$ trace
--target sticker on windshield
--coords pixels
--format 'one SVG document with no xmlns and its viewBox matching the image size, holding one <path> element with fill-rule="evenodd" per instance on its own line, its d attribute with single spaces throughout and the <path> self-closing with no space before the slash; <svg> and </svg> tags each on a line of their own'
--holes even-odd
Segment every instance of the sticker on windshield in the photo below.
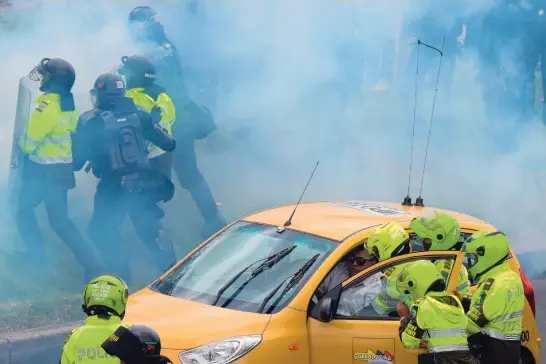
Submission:
<svg viewBox="0 0 546 364">
<path fill-rule="evenodd" d="M 390 216 L 405 215 L 410 214 L 404 210 L 392 208 L 387 206 L 380 205 L 359 201 L 344 201 L 342 202 L 329 202 L 332 204 L 352 208 L 371 213 L 376 215 L 383 216 Z"/>
<path fill-rule="evenodd" d="M 355 352 L 354 355 L 353 359 L 355 360 L 368 362 L 374 360 L 380 359 L 392 362 L 394 360 L 394 356 L 387 351 L 384 352 L 384 353 L 379 350 L 375 352 L 370 349 L 369 348 L 367 352 Z"/>
</svg>

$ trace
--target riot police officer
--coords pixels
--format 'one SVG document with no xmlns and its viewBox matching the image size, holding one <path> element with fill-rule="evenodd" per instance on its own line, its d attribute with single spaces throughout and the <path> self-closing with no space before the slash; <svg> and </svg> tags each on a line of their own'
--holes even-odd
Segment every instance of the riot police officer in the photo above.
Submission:
<svg viewBox="0 0 546 364">
<path fill-rule="evenodd" d="M 365 244 L 368 253 L 379 262 L 398 256 L 410 253 L 410 239 L 409 235 L 400 224 L 394 222 L 390 222 L 379 226 L 371 232 Z M 403 302 L 409 307 L 411 302 L 410 296 L 399 293 L 396 287 L 396 281 L 398 276 L 406 263 L 404 263 L 385 269 L 380 279 L 381 285 L 379 293 L 372 302 L 372 306 L 376 313 L 382 315 L 388 315 L 395 318 L 398 315 L 397 310 L 397 304 Z"/>
<path fill-rule="evenodd" d="M 460 237 L 460 226 L 457 220 L 452 216 L 444 212 L 438 211 L 434 211 L 429 214 L 424 215 L 414 218 L 410 224 L 410 228 L 423 240 L 423 246 L 426 251 L 447 251 L 457 249 Z M 471 287 L 466 267 L 462 265 L 458 279 L 457 290 L 463 297 L 471 298 Z M 455 262 L 452 258 L 444 260 L 437 260 L 434 262 L 445 280 L 447 280 L 450 273 Z"/>
<path fill-rule="evenodd" d="M 177 147 L 173 154 L 173 166 L 181 186 L 189 191 L 199 210 L 205 222 L 202 234 L 205 239 L 226 225 L 225 221 L 220 212 L 208 185 L 198 168 L 195 150 L 195 140 L 203 139 L 216 129 L 212 115 L 208 109 L 199 106 L 191 100 L 185 86 L 181 64 L 177 50 L 172 43 L 166 36 L 163 25 L 158 21 L 156 12 L 148 6 L 139 6 L 132 10 L 129 16 L 129 26 L 135 40 L 141 48 L 145 56 L 155 65 L 157 73 L 156 83 L 164 87 L 172 98 L 180 121 L 173 126 L 173 134 L 177 141 Z"/>
<path fill-rule="evenodd" d="M 172 245 L 161 225 L 163 211 L 157 206 L 157 202 L 170 200 L 174 192 L 174 187 L 168 178 L 152 169 L 148 160 L 146 146 L 147 141 L 167 151 L 172 151 L 175 147 L 175 141 L 166 131 L 152 121 L 151 116 L 143 109 L 135 105 L 132 99 L 126 97 L 125 84 L 120 76 L 113 74 L 105 74 L 98 77 L 91 92 L 94 109 L 81 115 L 76 132 L 73 136 L 74 156 L 74 169 L 81 170 L 86 162 L 90 160 L 92 173 L 99 179 L 94 204 L 94 211 L 89 227 L 89 234 L 101 252 L 108 261 L 109 268 L 128 281 L 130 272 L 127 254 L 122 247 L 118 230 L 125 216 L 129 215 L 138 234 L 152 252 L 152 258 L 162 272 L 167 269 L 176 261 Z"/>
<path fill-rule="evenodd" d="M 51 228 L 73 252 L 79 262 L 84 268 L 86 281 L 100 272 L 103 268 L 98 255 L 81 235 L 68 215 L 67 198 L 68 190 L 75 188 L 75 179 L 72 167 L 73 158 L 71 144 L 71 134 L 76 128 L 78 117 L 71 89 L 75 81 L 75 70 L 67 60 L 56 58 L 45 58 L 28 74 L 31 80 L 40 82 L 40 91 L 44 93 L 37 98 L 35 108 L 32 112 L 25 131 L 18 142 L 19 147 L 25 155 L 22 168 L 22 180 L 16 208 L 16 219 L 18 230 L 28 250 L 28 258 L 32 265 L 42 266 L 47 262 L 43 237 L 39 229 L 34 210 L 40 203 L 44 202 Z"/>
<path fill-rule="evenodd" d="M 157 332 L 150 327 L 142 325 L 128 325 L 127 327 L 121 326 L 102 344 L 102 348 L 110 355 L 114 356 L 120 359 L 122 364 L 173 364 L 170 360 L 161 354 L 161 341 Z"/>
<path fill-rule="evenodd" d="M 402 344 L 409 349 L 420 348 L 422 341 L 426 342 L 427 351 L 434 355 L 434 363 L 440 364 L 444 363 L 455 364 L 477 364 L 476 360 L 470 353 L 468 345 L 466 329 L 468 321 L 461 303 L 456 296 L 449 295 L 445 292 L 446 284 L 444 279 L 433 262 L 426 260 L 422 260 L 408 263 L 402 270 L 396 282 L 397 290 L 402 294 L 410 294 L 414 302 L 411 308 L 411 316 L 402 318 L 399 330 Z"/>
<path fill-rule="evenodd" d="M 119 359 L 106 354 L 101 347 L 102 343 L 121 326 L 125 313 L 128 297 L 128 288 L 126 284 L 121 278 L 108 274 L 103 274 L 92 279 L 85 287 L 82 308 L 87 317 L 83 326 L 73 329 L 66 337 L 59 364 L 86 363 L 120 363 Z"/>
<path fill-rule="evenodd" d="M 518 274 L 512 271 L 507 260 L 510 254 L 510 248 L 508 239 L 502 232 L 495 230 L 483 230 L 475 233 L 470 237 L 465 246 L 465 256 L 468 263 L 468 271 L 472 281 L 478 283 L 478 287 L 471 299 L 462 299 L 469 322 L 468 326 L 469 342 L 476 351 L 479 361 L 485 363 L 491 363 L 508 364 L 519 363 L 521 351 L 521 332 L 525 299 L 522 281 Z"/>
<path fill-rule="evenodd" d="M 132 99 L 136 105 L 143 107 L 147 111 L 152 114 L 154 120 L 172 136 L 172 127 L 176 120 L 176 111 L 172 101 L 165 89 L 155 83 L 156 73 L 155 67 L 145 56 L 135 55 L 130 57 L 126 56 L 122 57 L 122 64 L 118 71 L 119 74 L 125 77 L 127 91 L 126 96 Z M 148 157 L 152 166 L 166 175 L 171 179 L 172 161 L 172 153 L 166 152 L 151 143 L 148 147 Z"/>
</svg>

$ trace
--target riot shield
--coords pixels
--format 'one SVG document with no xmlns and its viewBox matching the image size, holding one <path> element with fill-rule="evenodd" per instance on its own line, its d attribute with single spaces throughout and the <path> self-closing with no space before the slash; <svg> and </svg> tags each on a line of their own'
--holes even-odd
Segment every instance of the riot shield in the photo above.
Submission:
<svg viewBox="0 0 546 364">
<path fill-rule="evenodd" d="M 8 180 L 8 201 L 10 208 L 16 208 L 17 197 L 19 193 L 22 176 L 22 170 L 24 166 L 24 155 L 18 146 L 18 142 L 20 138 L 25 132 L 29 118 L 33 101 L 33 89 L 32 84 L 29 78 L 27 76 L 20 78 L 18 93 L 15 118 L 10 161 L 10 166 Z"/>
</svg>

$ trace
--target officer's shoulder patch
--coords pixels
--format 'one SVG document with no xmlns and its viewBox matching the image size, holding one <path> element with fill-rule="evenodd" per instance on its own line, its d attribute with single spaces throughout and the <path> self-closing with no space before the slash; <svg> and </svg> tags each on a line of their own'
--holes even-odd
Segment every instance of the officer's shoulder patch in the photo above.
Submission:
<svg viewBox="0 0 546 364">
<path fill-rule="evenodd" d="M 494 278 L 489 278 L 484 284 L 483 291 L 488 291 L 490 289 L 494 282 L 495 281 Z"/>
<path fill-rule="evenodd" d="M 40 112 L 42 112 L 47 108 L 48 104 L 48 102 L 44 101 L 41 102 L 36 105 L 36 110 Z"/>
</svg>

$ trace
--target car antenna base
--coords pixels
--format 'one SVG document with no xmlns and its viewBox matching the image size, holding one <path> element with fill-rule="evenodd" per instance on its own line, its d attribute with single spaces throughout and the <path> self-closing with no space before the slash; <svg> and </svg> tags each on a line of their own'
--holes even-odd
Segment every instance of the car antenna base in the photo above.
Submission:
<svg viewBox="0 0 546 364">
<path fill-rule="evenodd" d="M 416 199 L 415 206 L 424 207 L 423 198 L 420 196 Z"/>
<path fill-rule="evenodd" d="M 402 205 L 407 206 L 413 206 L 412 200 L 410 196 L 409 195 L 405 197 L 402 203 Z"/>
</svg>

